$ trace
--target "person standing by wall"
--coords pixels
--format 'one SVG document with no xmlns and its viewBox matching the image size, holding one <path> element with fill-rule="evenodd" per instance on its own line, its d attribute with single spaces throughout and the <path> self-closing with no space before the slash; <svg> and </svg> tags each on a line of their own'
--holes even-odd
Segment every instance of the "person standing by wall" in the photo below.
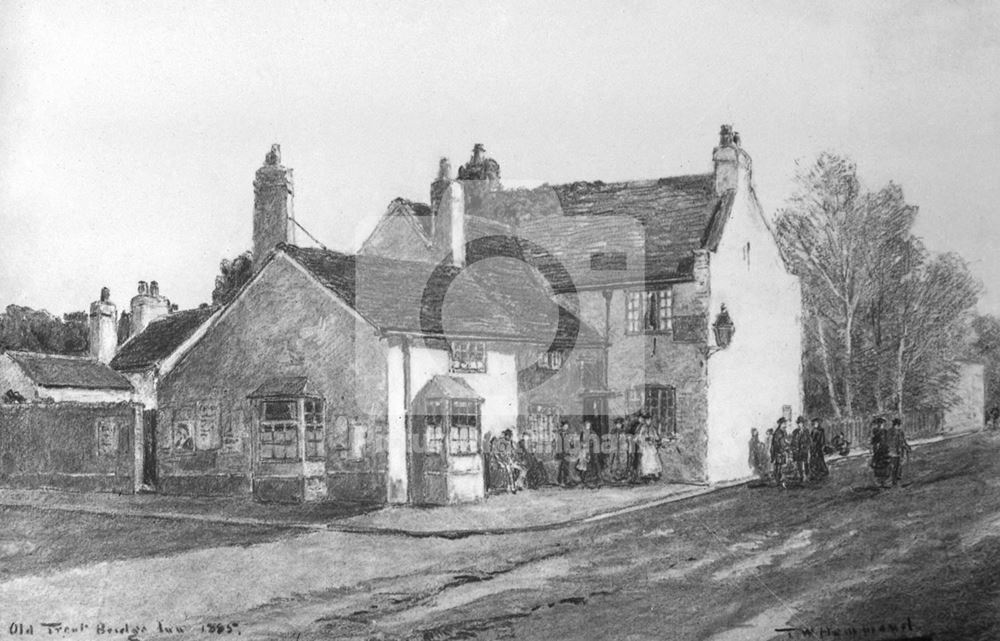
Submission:
<svg viewBox="0 0 1000 641">
<path fill-rule="evenodd" d="M 889 460 L 891 482 L 894 487 L 901 480 L 902 470 L 902 458 L 905 454 L 908 457 L 911 448 L 906 440 L 901 419 L 897 417 L 892 420 L 890 428 L 886 431 L 886 436 Z"/>
<path fill-rule="evenodd" d="M 773 471 L 772 475 L 776 484 L 784 487 L 785 483 L 783 475 L 783 469 L 787 460 L 787 435 L 785 429 L 785 425 L 788 420 L 784 417 L 780 417 L 774 430 L 771 439 L 770 457 Z"/>
<path fill-rule="evenodd" d="M 769 473 L 769 462 L 768 453 L 764 443 L 760 441 L 757 428 L 751 428 L 751 436 L 748 447 L 749 453 L 749 458 L 748 463 L 753 473 L 761 480 L 766 480 Z"/>
<path fill-rule="evenodd" d="M 887 431 L 884 426 L 886 420 L 881 417 L 876 417 L 872 423 L 872 430 L 870 443 L 871 447 L 871 456 L 870 467 L 872 468 L 876 481 L 880 487 L 885 487 L 889 481 L 891 473 Z"/>
<path fill-rule="evenodd" d="M 795 464 L 796 473 L 799 481 L 804 482 L 807 480 L 809 467 L 808 463 L 811 443 L 809 431 L 805 417 L 799 416 L 796 421 L 796 426 L 791 435 L 791 447 L 792 457 Z"/>
<path fill-rule="evenodd" d="M 825 461 L 825 457 L 827 446 L 825 431 L 819 418 L 812 419 L 810 456 L 809 458 L 810 478 L 815 481 L 820 481 L 826 478 L 829 474 L 829 469 Z"/>
</svg>

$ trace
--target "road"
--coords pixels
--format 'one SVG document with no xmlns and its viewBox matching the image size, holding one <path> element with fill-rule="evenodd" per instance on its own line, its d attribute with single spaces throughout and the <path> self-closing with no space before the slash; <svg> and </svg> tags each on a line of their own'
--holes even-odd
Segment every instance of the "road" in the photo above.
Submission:
<svg viewBox="0 0 1000 641">
<path fill-rule="evenodd" d="M 376 537 L 320 532 L 145 558 L 130 558 L 0 582 L 0 621 L 58 616 L 121 625 L 131 621 L 148 625 L 138 638 L 178 638 L 177 634 L 160 633 L 150 622 L 184 626 L 184 636 L 203 638 L 200 625 L 210 622 L 236 623 L 241 638 L 330 639 L 707 639 L 711 641 L 806 638 L 800 630 L 859 630 L 859 638 L 875 640 L 929 635 L 935 639 L 998 639 L 1000 630 L 1000 436 L 980 434 L 916 449 L 903 486 L 887 490 L 874 489 L 863 459 L 847 460 L 832 466 L 832 478 L 822 485 L 787 489 L 738 487 L 590 525 L 528 535 L 482 536 L 453 540 Z"/>
</svg>

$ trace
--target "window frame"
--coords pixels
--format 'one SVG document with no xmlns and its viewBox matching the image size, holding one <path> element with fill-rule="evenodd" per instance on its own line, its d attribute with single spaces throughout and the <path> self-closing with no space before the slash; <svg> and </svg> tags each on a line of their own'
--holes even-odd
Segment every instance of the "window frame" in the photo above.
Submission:
<svg viewBox="0 0 1000 641">
<path fill-rule="evenodd" d="M 533 403 L 528 405 L 527 428 L 531 435 L 531 440 L 535 445 L 535 452 L 548 452 L 559 434 L 559 427 L 562 417 L 562 413 L 559 406 Z"/>
<path fill-rule="evenodd" d="M 455 341 L 449 344 L 449 372 L 454 373 L 487 373 L 487 346 L 485 341 Z M 481 359 L 475 359 L 476 354 L 472 352 L 481 352 Z"/>
<path fill-rule="evenodd" d="M 651 420 L 657 428 L 663 438 L 672 439 L 678 436 L 677 417 L 677 405 L 676 390 L 674 386 L 659 384 L 646 384 L 630 387 L 626 392 L 626 404 L 630 411 L 640 411 L 648 413 Z M 655 396 L 656 402 L 651 402 Z"/>
<path fill-rule="evenodd" d="M 559 371 L 566 363 L 566 357 L 563 350 L 548 350 L 539 353 L 537 364 L 540 368 L 553 371 Z"/>
<path fill-rule="evenodd" d="M 625 290 L 625 335 L 666 334 L 672 334 L 674 317 L 673 308 L 674 298 L 672 285 L 654 288 Z"/>
<path fill-rule="evenodd" d="M 310 396 L 293 397 L 263 398 L 258 400 L 258 415 L 255 459 L 257 463 L 266 465 L 275 464 L 300 463 L 304 461 L 325 461 L 327 457 L 326 430 L 326 409 L 324 399 Z M 278 412 L 271 414 L 268 409 L 282 405 L 289 409 L 288 413 Z M 281 448 L 282 456 L 274 456 L 279 451 L 275 448 Z M 278 433 L 285 435 L 280 441 L 276 437 Z M 293 456 L 287 455 L 294 452 Z"/>
<path fill-rule="evenodd" d="M 482 431 L 481 408 L 481 403 L 472 399 L 451 399 L 448 404 L 448 410 L 447 451 L 449 456 L 476 455 L 481 453 L 481 435 Z M 458 416 L 467 419 L 462 422 L 457 421 Z M 460 406 L 465 411 L 458 411 Z"/>
</svg>

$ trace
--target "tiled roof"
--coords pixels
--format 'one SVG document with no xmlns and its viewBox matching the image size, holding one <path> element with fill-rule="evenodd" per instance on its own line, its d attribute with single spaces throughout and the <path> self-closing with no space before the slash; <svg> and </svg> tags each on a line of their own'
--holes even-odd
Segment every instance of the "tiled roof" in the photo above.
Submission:
<svg viewBox="0 0 1000 641">
<path fill-rule="evenodd" d="M 415 396 L 415 400 L 444 398 L 453 399 L 483 400 L 481 396 L 472 389 L 466 381 L 461 378 L 443 375 L 434 375 Z"/>
<path fill-rule="evenodd" d="M 105 364 L 90 358 L 16 351 L 7 351 L 7 355 L 17 363 L 25 374 L 38 385 L 46 387 L 99 389 L 132 390 L 130 382 Z"/>
<path fill-rule="evenodd" d="M 154 366 L 175 352 L 218 308 L 206 307 L 171 313 L 152 322 L 139 334 L 122 345 L 110 364 L 115 370 L 138 370 Z"/>
<path fill-rule="evenodd" d="M 312 388 L 307 377 L 301 376 L 293 377 L 275 377 L 267 379 L 253 392 L 247 397 L 252 398 L 281 398 L 307 396 L 319 396 Z"/>
<path fill-rule="evenodd" d="M 432 336 L 467 336 L 480 338 L 517 339 L 568 347 L 576 343 L 596 345 L 601 343 L 600 335 L 571 313 L 553 301 L 549 291 L 523 262 L 509 259 L 482 261 L 463 269 L 426 263 L 396 260 L 377 256 L 347 255 L 328 250 L 282 245 L 281 249 L 373 325 L 385 331 L 419 332 Z"/>
<path fill-rule="evenodd" d="M 694 249 L 715 249 L 732 202 L 731 192 L 719 197 L 714 192 L 714 178 L 711 174 L 617 183 L 579 182 L 527 190 L 500 191 L 491 193 L 481 214 L 516 226 L 518 236 L 527 239 L 553 256 L 566 268 L 576 286 L 597 286 L 604 284 L 639 281 L 682 279 L 691 277 Z"/>
</svg>

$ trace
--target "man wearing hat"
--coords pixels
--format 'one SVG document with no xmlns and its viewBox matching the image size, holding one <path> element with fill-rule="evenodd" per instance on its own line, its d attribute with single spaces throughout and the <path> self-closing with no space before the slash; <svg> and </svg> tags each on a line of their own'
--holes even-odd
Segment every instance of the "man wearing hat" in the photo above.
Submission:
<svg viewBox="0 0 1000 641">
<path fill-rule="evenodd" d="M 811 441 L 811 434 L 806 420 L 803 416 L 799 416 L 796 420 L 796 426 L 791 435 L 791 444 L 792 458 L 795 464 L 797 476 L 800 482 L 806 482 L 809 472 L 809 457 Z"/>
<path fill-rule="evenodd" d="M 783 475 L 783 468 L 786 462 L 787 434 L 785 428 L 787 421 L 783 416 L 777 420 L 777 425 L 771 437 L 770 456 L 773 472 L 773 476 L 776 484 L 784 486 Z"/>
<path fill-rule="evenodd" d="M 891 466 L 889 446 L 887 432 L 885 426 L 886 420 L 882 417 L 877 417 L 872 420 L 871 441 L 871 451 L 872 455 L 870 465 L 874 473 L 877 482 L 880 486 L 885 487 L 891 474 Z"/>
</svg>

